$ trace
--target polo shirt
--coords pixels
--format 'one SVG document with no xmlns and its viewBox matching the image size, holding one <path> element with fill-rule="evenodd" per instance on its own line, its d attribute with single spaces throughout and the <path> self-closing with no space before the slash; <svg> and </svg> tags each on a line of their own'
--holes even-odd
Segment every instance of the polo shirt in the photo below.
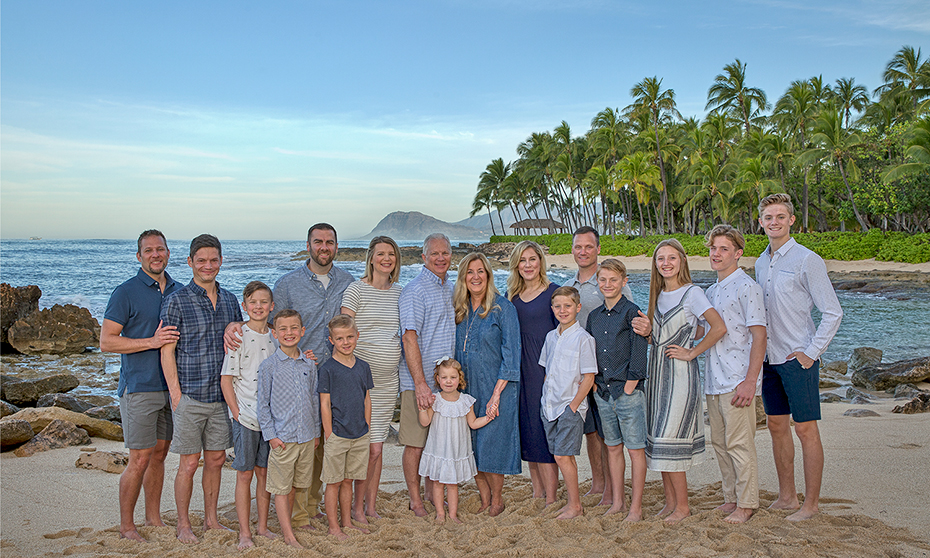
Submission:
<svg viewBox="0 0 930 558">
<path fill-rule="evenodd" d="M 365 419 L 365 400 L 367 392 L 374 387 L 369 363 L 357 357 L 354 366 L 350 368 L 332 358 L 319 367 L 318 393 L 328 393 L 330 397 L 332 424 L 332 432 L 341 438 L 358 439 L 370 430 Z"/>
<path fill-rule="evenodd" d="M 635 333 L 632 328 L 632 319 L 638 316 L 639 308 L 623 296 L 610 310 L 603 304 L 594 309 L 588 316 L 586 330 L 594 337 L 596 347 L 598 372 L 595 378 L 598 394 L 607 401 L 610 397 L 618 399 L 622 396 L 626 380 L 645 380 L 647 376 L 647 355 L 648 339 Z M 644 390 L 644 382 L 637 383 L 636 389 Z"/>
<path fill-rule="evenodd" d="M 166 271 L 165 292 L 161 292 L 158 282 L 147 274 L 140 268 L 137 274 L 117 287 L 112 294 L 105 310 L 104 319 L 110 320 L 123 326 L 121 336 L 132 339 L 142 339 L 152 337 L 157 329 L 163 300 L 181 287 Z M 118 396 L 122 397 L 126 393 L 166 391 L 168 388 L 162 372 L 159 349 L 150 349 L 143 351 L 121 355 L 121 366 L 118 384 Z"/>
</svg>

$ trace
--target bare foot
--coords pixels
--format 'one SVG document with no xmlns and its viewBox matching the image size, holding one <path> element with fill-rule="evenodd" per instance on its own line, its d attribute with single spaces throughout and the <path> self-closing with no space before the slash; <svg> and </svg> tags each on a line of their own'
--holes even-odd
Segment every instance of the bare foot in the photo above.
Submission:
<svg viewBox="0 0 930 558">
<path fill-rule="evenodd" d="M 657 517 L 663 517 L 672 513 L 675 511 L 675 507 L 667 503 L 659 512 L 654 515 Z"/>
<path fill-rule="evenodd" d="M 449 516 L 452 522 L 459 524 L 463 524 L 463 521 L 458 518 L 457 515 L 451 515 Z"/>
<path fill-rule="evenodd" d="M 124 538 L 126 539 L 144 543 L 148 542 L 134 529 L 120 533 L 120 538 Z"/>
<path fill-rule="evenodd" d="M 498 506 L 492 505 L 489 508 L 489 516 L 495 517 L 501 514 L 505 510 L 505 506 L 503 503 Z"/>
<path fill-rule="evenodd" d="M 749 520 L 753 514 L 754 510 L 750 508 L 741 508 L 737 507 L 731 514 L 724 518 L 725 522 L 733 524 L 738 524 L 743 523 Z"/>
<path fill-rule="evenodd" d="M 434 520 L 434 523 L 441 525 L 445 523 L 445 517 L 437 514 Z"/>
<path fill-rule="evenodd" d="M 368 517 L 375 519 L 381 519 L 381 517 L 377 512 L 376 510 L 372 508 L 365 511 L 365 515 Z"/>
<path fill-rule="evenodd" d="M 357 511 L 353 510 L 351 514 L 351 518 L 356 521 L 365 525 L 368 525 L 369 523 L 365 514 L 360 510 Z"/>
<path fill-rule="evenodd" d="M 642 520 L 642 514 L 641 510 L 637 512 L 630 512 L 624 520 L 626 522 L 638 522 Z"/>
<path fill-rule="evenodd" d="M 584 512 L 582 507 L 572 508 L 566 506 L 563 510 L 561 514 L 557 516 L 558 520 L 570 519 L 583 516 Z"/>
<path fill-rule="evenodd" d="M 190 527 L 184 528 L 178 528 L 177 533 L 177 539 L 181 542 L 187 544 L 195 544 L 199 542 L 197 538 L 193 533 Z"/>
<path fill-rule="evenodd" d="M 251 537 L 244 537 L 240 536 L 237 548 L 240 550 L 244 550 L 248 548 L 254 547 L 254 543 Z"/>
<path fill-rule="evenodd" d="M 343 528 L 349 530 L 349 529 L 354 530 L 356 530 L 364 534 L 370 534 L 370 530 L 366 528 L 357 526 L 353 524 L 350 525 L 344 526 L 343 527 Z"/>
<path fill-rule="evenodd" d="M 729 514 L 734 512 L 737 508 L 737 505 L 734 501 L 729 503 L 725 503 L 715 508 L 715 511 L 718 511 Z"/>
<path fill-rule="evenodd" d="M 275 540 L 275 539 L 279 538 L 279 535 L 267 529 L 263 530 L 265 531 L 258 531 L 255 533 L 259 536 L 261 536 L 271 540 Z"/>
<path fill-rule="evenodd" d="M 146 519 L 145 526 L 150 526 L 163 527 L 167 526 L 162 520 L 160 517 L 155 520 L 150 520 Z"/>
<path fill-rule="evenodd" d="M 682 511 L 677 509 L 673 513 L 664 519 L 665 522 L 671 524 L 676 524 L 683 520 L 691 515 L 689 510 Z"/>
<path fill-rule="evenodd" d="M 323 519 L 326 517 L 326 514 L 322 512 L 318 512 L 313 518 L 318 520 Z"/>
<path fill-rule="evenodd" d="M 339 528 L 330 528 L 328 532 L 337 539 L 341 541 L 347 540 L 350 537 Z"/>
<path fill-rule="evenodd" d="M 773 502 L 769 507 L 769 509 L 776 510 L 795 510 L 800 508 L 800 503 L 796 496 L 792 499 L 786 499 L 784 500 L 780 498 Z"/>
<path fill-rule="evenodd" d="M 230 532 L 234 532 L 233 530 L 219 523 L 212 524 L 210 523 L 204 523 L 204 533 L 209 530 L 218 530 Z"/>
<path fill-rule="evenodd" d="M 598 506 L 612 506 L 613 504 L 613 499 L 611 498 L 607 498 L 606 496 L 601 499 L 597 505 Z"/>
<path fill-rule="evenodd" d="M 297 529 L 300 529 L 306 531 L 315 531 L 318 529 L 312 525 L 308 523 L 308 524 L 297 527 Z"/>
<path fill-rule="evenodd" d="M 482 502 L 481 505 L 478 510 L 477 513 L 481 513 L 490 507 L 490 503 L 488 502 Z"/>
<path fill-rule="evenodd" d="M 794 513 L 786 517 L 786 520 L 794 522 L 803 521 L 814 517 L 819 514 L 819 509 L 810 510 L 802 508 Z"/>
<path fill-rule="evenodd" d="M 301 544 L 299 542 L 296 538 L 291 539 L 285 538 L 285 543 L 290 546 L 292 547 L 299 548 L 306 548 Z"/>
<path fill-rule="evenodd" d="M 422 503 L 420 506 L 415 508 L 412 505 L 408 505 L 408 508 L 413 512 L 416 517 L 424 517 L 428 515 L 424 505 Z"/>
<path fill-rule="evenodd" d="M 603 515 L 607 516 L 627 511 L 626 505 L 612 505 Z"/>
<path fill-rule="evenodd" d="M 592 486 L 592 488 L 583 496 L 589 496 L 599 494 L 603 494 L 604 490 L 604 487 L 598 487 Z"/>
</svg>

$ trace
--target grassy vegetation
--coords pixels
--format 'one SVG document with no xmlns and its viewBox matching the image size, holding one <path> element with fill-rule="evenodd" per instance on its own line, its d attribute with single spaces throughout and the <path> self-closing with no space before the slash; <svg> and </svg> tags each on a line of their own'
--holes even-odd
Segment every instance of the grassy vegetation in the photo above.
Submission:
<svg viewBox="0 0 930 558">
<path fill-rule="evenodd" d="M 826 259 L 849 261 L 873 258 L 878 260 L 911 263 L 930 262 L 930 233 L 910 234 L 899 232 L 882 232 L 875 228 L 866 233 L 856 232 L 834 232 L 799 234 L 792 235 L 800 243 Z M 680 241 L 689 255 L 708 256 L 703 236 L 677 235 L 629 236 L 617 235 L 615 240 L 608 236 L 601 236 L 602 254 L 622 256 L 650 255 L 656 244 L 665 238 L 674 237 Z M 517 242 L 528 239 L 547 245 L 551 254 L 566 254 L 571 252 L 571 234 L 555 234 L 535 236 L 492 236 L 490 242 Z M 768 243 L 766 235 L 746 235 L 745 256 L 756 257 L 764 250 Z"/>
</svg>

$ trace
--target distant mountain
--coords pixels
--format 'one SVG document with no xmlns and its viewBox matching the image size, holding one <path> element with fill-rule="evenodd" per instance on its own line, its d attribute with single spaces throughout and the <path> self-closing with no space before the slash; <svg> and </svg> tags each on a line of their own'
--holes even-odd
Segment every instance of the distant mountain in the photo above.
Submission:
<svg viewBox="0 0 930 558">
<path fill-rule="evenodd" d="M 499 214 L 497 210 L 492 210 L 491 215 L 493 219 L 493 232 L 499 235 L 503 234 L 507 235 L 514 233 L 510 226 L 517 221 L 514 217 L 513 213 L 510 209 L 506 209 Z M 474 228 L 483 231 L 488 235 L 492 235 L 492 228 L 489 217 L 488 212 L 484 209 L 482 212 L 473 216 L 454 223 L 455 224 Z M 528 211 L 520 205 L 521 219 L 534 218 L 534 215 L 527 215 Z M 505 230 L 502 234 L 501 227 L 501 218 L 503 221 Z M 546 216 L 540 210 L 541 218 Z"/>
<path fill-rule="evenodd" d="M 440 232 L 447 235 L 452 241 L 463 240 L 487 240 L 491 232 L 455 223 L 449 223 L 418 212 L 393 212 L 384 217 L 368 234 L 361 238 L 366 240 L 381 235 L 389 236 L 398 241 L 421 241 L 431 233 Z"/>
</svg>

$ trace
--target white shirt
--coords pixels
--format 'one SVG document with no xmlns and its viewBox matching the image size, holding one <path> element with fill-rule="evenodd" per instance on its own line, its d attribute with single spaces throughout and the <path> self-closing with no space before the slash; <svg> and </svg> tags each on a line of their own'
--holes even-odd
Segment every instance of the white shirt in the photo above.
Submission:
<svg viewBox="0 0 930 558">
<path fill-rule="evenodd" d="M 233 351 L 229 351 L 225 357 L 221 375 L 226 376 L 233 376 L 233 386 L 239 411 L 239 423 L 250 430 L 261 431 L 258 419 L 257 408 L 258 369 L 262 361 L 275 353 L 275 349 L 270 330 L 264 334 L 258 333 L 251 329 L 246 325 L 242 325 L 242 340 L 239 348 Z"/>
<path fill-rule="evenodd" d="M 578 393 L 583 374 L 597 374 L 597 365 L 594 339 L 577 321 L 560 334 L 558 328 L 549 332 L 539 358 L 539 364 L 545 367 L 546 371 L 541 402 L 543 413 L 549 421 L 554 421 L 561 415 Z M 578 412 L 585 418 L 587 407 L 587 397 L 578 406 Z"/>
<path fill-rule="evenodd" d="M 767 317 L 767 361 L 774 365 L 783 364 L 791 353 L 800 351 L 815 361 L 823 354 L 839 328 L 843 312 L 829 278 L 823 259 L 791 238 L 772 255 L 770 244 L 755 262 L 756 280 L 762 286 Z M 815 305 L 822 314 L 819 326 L 815 329 L 811 313 Z"/>
<path fill-rule="evenodd" d="M 719 395 L 732 392 L 747 377 L 752 341 L 749 326 L 766 326 L 766 317 L 761 286 L 750 278 L 742 269 L 737 268 L 733 273 L 707 288 L 706 296 L 725 323 L 728 332 L 718 342 L 705 352 L 705 395 Z M 759 374 L 755 394 L 761 394 L 762 375 Z"/>
<path fill-rule="evenodd" d="M 699 318 L 712 306 L 702 289 L 698 287 L 688 289 L 694 285 L 688 284 L 671 291 L 661 291 L 657 298 L 656 307 L 658 311 L 664 314 L 671 310 L 682 301 L 682 297 L 684 297 L 683 308 L 687 321 L 695 328 L 698 324 Z"/>
</svg>

